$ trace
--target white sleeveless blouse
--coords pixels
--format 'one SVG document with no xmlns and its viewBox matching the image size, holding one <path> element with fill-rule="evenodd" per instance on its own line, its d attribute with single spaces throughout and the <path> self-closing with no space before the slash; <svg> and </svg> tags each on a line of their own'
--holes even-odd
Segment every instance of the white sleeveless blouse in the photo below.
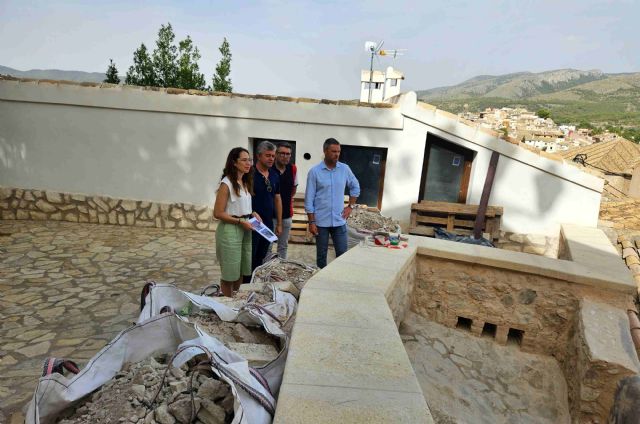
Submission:
<svg viewBox="0 0 640 424">
<path fill-rule="evenodd" d="M 228 214 L 238 216 L 248 215 L 252 213 L 252 199 L 250 194 L 242 186 L 240 189 L 240 197 L 236 194 L 232 184 L 228 177 L 224 177 L 220 182 L 227 185 L 229 189 L 229 198 L 225 210 Z"/>
</svg>

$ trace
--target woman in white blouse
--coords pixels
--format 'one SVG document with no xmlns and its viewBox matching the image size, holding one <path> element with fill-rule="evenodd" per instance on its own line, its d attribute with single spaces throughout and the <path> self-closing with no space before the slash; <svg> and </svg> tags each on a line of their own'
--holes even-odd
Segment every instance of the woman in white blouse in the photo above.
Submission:
<svg viewBox="0 0 640 424">
<path fill-rule="evenodd" d="M 229 152 L 223 172 L 223 176 L 218 189 L 214 207 L 214 217 L 220 221 L 216 230 L 216 255 L 221 268 L 221 288 L 223 295 L 230 297 L 238 290 L 244 279 L 248 281 L 251 277 L 252 247 L 252 227 L 248 220 L 253 216 L 259 217 L 252 210 L 253 177 L 251 172 L 252 162 L 248 151 L 244 148 L 236 147 Z"/>
</svg>

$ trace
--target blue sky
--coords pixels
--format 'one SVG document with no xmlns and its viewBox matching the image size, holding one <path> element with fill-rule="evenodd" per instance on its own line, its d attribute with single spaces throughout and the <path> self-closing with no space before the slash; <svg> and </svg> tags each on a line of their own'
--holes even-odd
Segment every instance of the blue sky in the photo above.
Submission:
<svg viewBox="0 0 640 424">
<path fill-rule="evenodd" d="M 407 48 L 406 55 L 397 59 L 395 66 L 406 73 L 403 91 L 457 84 L 476 75 L 531 71 L 536 72 L 560 68 L 599 69 L 605 72 L 640 72 L 640 1 L 526 1 L 368 1 L 364 2 L 274 0 L 257 2 L 233 1 L 0 1 L 0 64 L 22 70 L 48 68 L 104 72 L 111 57 L 123 75 L 131 64 L 133 52 L 142 41 L 152 49 L 160 24 L 170 21 L 179 40 L 190 34 L 203 56 L 200 65 L 209 83 L 219 55 L 218 48 L 224 36 L 228 38 L 233 56 L 232 79 L 236 92 L 346 99 L 359 97 L 359 70 L 368 67 L 368 56 L 363 49 L 365 40 L 385 40 L 385 48 Z M 391 59 L 382 58 L 374 65 L 381 69 L 392 64 Z"/>
</svg>

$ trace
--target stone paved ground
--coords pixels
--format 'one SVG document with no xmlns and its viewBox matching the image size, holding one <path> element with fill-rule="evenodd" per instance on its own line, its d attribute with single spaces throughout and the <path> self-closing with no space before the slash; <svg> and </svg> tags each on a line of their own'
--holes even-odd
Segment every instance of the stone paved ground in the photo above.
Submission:
<svg viewBox="0 0 640 424">
<path fill-rule="evenodd" d="M 566 384 L 558 363 L 554 358 L 521 352 L 517 346 L 500 346 L 490 339 L 476 337 L 462 331 L 451 329 L 430 321 L 411 312 L 399 328 L 404 344 L 436 424 L 477 423 L 495 424 L 500 423 L 567 423 L 571 422 L 568 410 Z"/>
<path fill-rule="evenodd" d="M 43 221 L 0 221 L 0 422 L 18 422 L 21 418 L 20 412 L 32 395 L 45 358 L 50 356 L 73 359 L 81 366 L 118 333 L 136 320 L 139 310 L 139 293 L 147 280 L 172 283 L 185 290 L 197 291 L 204 286 L 219 280 L 220 271 L 215 258 L 214 233 L 186 230 L 173 230 Z M 311 245 L 290 245 L 289 258 L 315 264 L 315 247 Z"/>
</svg>

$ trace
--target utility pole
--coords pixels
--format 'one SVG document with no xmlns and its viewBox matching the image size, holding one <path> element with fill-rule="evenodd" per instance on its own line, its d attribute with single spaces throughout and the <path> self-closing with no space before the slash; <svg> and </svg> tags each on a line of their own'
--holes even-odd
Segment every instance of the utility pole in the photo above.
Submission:
<svg viewBox="0 0 640 424">
<path fill-rule="evenodd" d="M 372 97 L 372 91 L 373 71 L 373 63 L 375 54 L 375 49 L 371 49 L 370 68 L 369 90 L 368 97 L 368 103 L 371 103 Z"/>
</svg>

